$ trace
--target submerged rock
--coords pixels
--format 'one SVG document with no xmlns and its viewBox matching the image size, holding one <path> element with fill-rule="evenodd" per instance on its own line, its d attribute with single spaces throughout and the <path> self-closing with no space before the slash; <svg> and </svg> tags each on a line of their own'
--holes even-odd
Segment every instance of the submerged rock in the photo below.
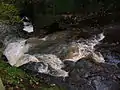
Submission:
<svg viewBox="0 0 120 90">
<path fill-rule="evenodd" d="M 64 66 L 63 62 L 58 58 L 54 55 L 48 55 L 50 54 L 46 55 L 36 55 L 34 56 L 38 58 L 37 59 L 40 61 L 38 62 L 33 62 L 35 61 L 31 62 L 30 62 L 24 65 L 25 68 L 31 71 L 41 73 L 47 74 L 52 76 L 63 77 L 67 77 L 68 75 L 68 71 L 67 73 L 64 69 L 63 71 L 62 69 Z"/>
<path fill-rule="evenodd" d="M 56 83 L 59 82 L 59 86 L 60 85 L 63 86 L 64 86 L 68 89 L 66 90 L 119 90 L 120 88 L 119 84 L 120 84 L 119 78 L 118 78 L 120 74 L 120 72 L 119 68 L 118 68 L 113 65 L 99 63 L 101 64 L 96 63 L 98 64 L 96 64 L 91 62 L 85 59 L 82 59 L 76 62 L 74 67 L 72 67 L 71 71 L 69 73 L 69 77 L 65 78 L 66 79 L 61 81 L 63 82 L 60 82 L 58 81 L 60 80 L 55 78 L 53 79 L 54 78 L 50 79 Z"/>
</svg>

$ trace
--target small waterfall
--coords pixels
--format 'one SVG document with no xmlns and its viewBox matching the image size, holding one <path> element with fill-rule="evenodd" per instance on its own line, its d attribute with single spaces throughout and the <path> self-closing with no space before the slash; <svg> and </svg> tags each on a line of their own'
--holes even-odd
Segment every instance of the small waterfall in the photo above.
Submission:
<svg viewBox="0 0 120 90">
<path fill-rule="evenodd" d="M 50 34 L 50 37 L 49 35 L 44 38 L 40 39 L 36 38 L 30 38 L 26 40 L 18 40 L 14 42 L 9 43 L 6 47 L 4 54 L 7 58 L 10 65 L 18 67 L 22 65 L 26 64 L 30 62 L 34 62 L 39 64 L 34 64 L 37 66 L 29 66 L 31 67 L 29 68 L 34 67 L 33 71 L 36 67 L 38 72 L 60 77 L 61 76 L 65 77 L 68 76 L 68 72 L 67 72 L 61 69 L 64 68 L 64 63 L 62 63 L 66 60 L 74 61 L 75 62 L 82 58 L 88 58 L 93 59 L 94 62 L 100 62 L 104 63 L 105 60 L 100 52 L 95 51 L 95 47 L 94 46 L 98 44 L 100 41 L 104 39 L 104 37 L 103 33 L 102 33 L 87 39 L 80 39 L 72 42 L 68 42 L 62 41 L 66 39 L 59 38 L 55 38 L 53 39 Z M 57 37 L 58 37 L 57 33 L 56 36 Z"/>
<path fill-rule="evenodd" d="M 24 16 L 23 19 L 23 24 L 24 26 L 23 30 L 29 33 L 34 32 L 34 29 L 32 24 L 28 18 L 29 17 Z"/>
</svg>

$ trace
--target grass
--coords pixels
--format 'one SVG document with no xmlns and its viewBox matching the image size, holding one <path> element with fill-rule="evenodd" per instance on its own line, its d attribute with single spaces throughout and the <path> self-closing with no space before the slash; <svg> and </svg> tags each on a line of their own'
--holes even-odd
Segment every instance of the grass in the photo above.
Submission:
<svg viewBox="0 0 120 90">
<path fill-rule="evenodd" d="M 19 68 L 13 67 L 11 67 L 8 63 L 4 62 L 1 58 L 0 60 L 0 78 L 1 78 L 4 85 L 7 90 L 30 90 L 28 89 L 32 90 L 30 89 L 35 90 L 63 90 L 63 89 L 57 86 L 51 86 L 47 84 L 44 84 L 40 79 L 30 75 L 26 73 L 26 72 Z"/>
</svg>

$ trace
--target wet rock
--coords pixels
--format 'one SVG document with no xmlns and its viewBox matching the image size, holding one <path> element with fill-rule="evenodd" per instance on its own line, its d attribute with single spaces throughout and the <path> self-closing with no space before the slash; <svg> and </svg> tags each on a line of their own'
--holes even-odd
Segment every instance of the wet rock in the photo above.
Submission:
<svg viewBox="0 0 120 90">
<path fill-rule="evenodd" d="M 49 71 L 48 70 L 48 65 L 43 63 L 44 62 L 37 62 L 39 63 L 34 62 L 30 62 L 22 66 L 22 68 L 35 72 L 39 72 L 38 71 L 41 73 L 46 73 L 46 75 Z"/>
<path fill-rule="evenodd" d="M 98 76 L 96 77 L 91 78 L 93 79 L 91 83 L 92 83 L 92 84 L 96 89 L 97 90 L 119 90 L 120 89 L 119 84 L 120 83 L 118 83 L 113 80 L 109 79 L 107 80 L 103 77 Z"/>
<path fill-rule="evenodd" d="M 1 21 L 0 24 L 0 43 L 1 41 L 4 45 L 5 44 L 4 41 L 5 39 L 10 40 L 12 38 L 17 36 L 18 35 L 14 35 L 17 33 L 18 29 L 18 27 L 16 26 L 9 25 L 3 24 Z M 9 34 L 9 38 L 8 36 Z M 19 38 L 19 35 L 18 36 Z M 7 37 L 8 37 L 8 38 L 7 39 Z"/>
<path fill-rule="evenodd" d="M 77 61 L 74 67 L 69 73 L 69 77 L 65 79 L 65 81 L 61 82 L 65 84 L 65 85 L 68 89 L 69 90 L 119 90 L 120 88 L 119 84 L 120 82 L 118 77 L 120 76 L 120 70 L 116 67 L 114 65 L 104 64 L 98 64 L 97 62 L 97 64 L 84 59 L 81 60 Z"/>
<path fill-rule="evenodd" d="M 83 59 L 84 60 L 80 60 L 77 62 L 76 63 L 74 68 L 71 72 L 70 70 L 69 76 L 72 77 L 73 80 L 80 80 L 78 79 L 74 79 L 77 77 L 83 78 L 84 77 L 88 77 L 90 73 L 90 72 L 87 71 L 92 67 L 92 64 L 89 62 Z M 74 78 L 74 76 L 75 76 L 75 77 Z"/>
<path fill-rule="evenodd" d="M 71 68 L 75 66 L 75 62 L 69 61 L 64 61 L 64 64 L 69 67 L 71 67 Z"/>
<path fill-rule="evenodd" d="M 40 74 L 45 74 L 58 77 L 67 77 L 68 76 L 68 72 L 65 71 L 61 69 L 57 69 L 50 67 L 47 63 L 39 62 L 35 63 L 37 62 L 30 62 L 26 64 L 25 64 L 22 66 L 21 67 L 26 70 L 30 70 L 28 71 Z"/>
<path fill-rule="evenodd" d="M 75 67 L 80 69 L 81 67 L 81 69 L 84 68 L 84 69 L 87 68 L 91 68 L 92 67 L 92 63 L 90 62 L 85 59 L 80 59 L 80 60 L 76 62 Z"/>
<path fill-rule="evenodd" d="M 70 71 L 74 68 L 75 64 L 75 62 L 71 61 L 64 61 L 64 65 L 65 64 L 64 70 L 69 71 Z"/>
<path fill-rule="evenodd" d="M 83 85 L 78 89 L 83 90 L 96 90 L 93 86 L 85 84 L 86 85 Z"/>
</svg>

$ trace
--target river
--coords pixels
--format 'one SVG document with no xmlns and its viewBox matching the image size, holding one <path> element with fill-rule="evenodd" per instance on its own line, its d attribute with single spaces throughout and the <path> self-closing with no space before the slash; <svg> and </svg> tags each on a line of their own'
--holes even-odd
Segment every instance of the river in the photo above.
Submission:
<svg viewBox="0 0 120 90">
<path fill-rule="evenodd" d="M 18 37 L 15 35 L 11 34 L 5 37 L 5 39 L 1 42 L 4 42 L 4 46 L 5 48 L 3 53 L 6 57 L 7 58 L 10 65 L 18 67 L 22 66 L 28 70 L 32 72 L 35 72 L 39 74 L 38 76 L 41 77 L 41 74 L 45 77 L 45 81 L 49 79 L 49 82 L 64 86 L 69 90 L 118 90 L 120 89 L 119 84 L 119 78 L 120 72 L 119 68 L 120 58 L 120 53 L 119 34 L 119 24 L 114 23 L 116 24 L 110 24 L 103 26 L 100 27 L 102 28 L 90 28 L 92 27 L 83 28 L 72 30 L 65 30 L 57 32 L 52 33 L 47 35 L 42 38 L 35 37 L 24 38 Z M 86 38 L 84 38 L 83 33 L 86 35 L 91 35 Z M 112 85 L 114 86 L 109 86 Z"/>
</svg>

